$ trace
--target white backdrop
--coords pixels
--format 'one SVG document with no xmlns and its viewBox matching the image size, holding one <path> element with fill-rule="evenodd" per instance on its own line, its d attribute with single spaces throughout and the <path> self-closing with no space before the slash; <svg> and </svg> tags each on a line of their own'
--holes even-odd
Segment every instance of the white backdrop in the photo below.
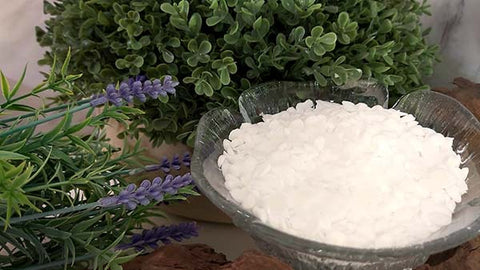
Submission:
<svg viewBox="0 0 480 270">
<path fill-rule="evenodd" d="M 45 67 L 40 68 L 36 62 L 42 57 L 44 50 L 37 44 L 36 40 L 34 27 L 37 25 L 42 25 L 46 17 L 43 13 L 43 0 L 0 0 L 0 68 L 8 78 L 14 81 L 20 76 L 26 63 L 28 63 L 28 71 L 25 81 L 24 88 L 33 87 L 44 79 L 39 72 L 41 68 L 44 72 L 49 70 Z"/>
</svg>

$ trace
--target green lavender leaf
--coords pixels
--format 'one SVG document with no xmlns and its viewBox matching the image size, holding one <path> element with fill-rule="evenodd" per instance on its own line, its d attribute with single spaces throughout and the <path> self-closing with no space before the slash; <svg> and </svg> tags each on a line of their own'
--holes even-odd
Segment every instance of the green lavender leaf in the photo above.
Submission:
<svg viewBox="0 0 480 270">
<path fill-rule="evenodd" d="M 6 100 L 9 100 L 10 94 L 10 87 L 7 79 L 3 73 L 4 72 L 0 72 L 0 84 L 3 96 Z"/>
</svg>

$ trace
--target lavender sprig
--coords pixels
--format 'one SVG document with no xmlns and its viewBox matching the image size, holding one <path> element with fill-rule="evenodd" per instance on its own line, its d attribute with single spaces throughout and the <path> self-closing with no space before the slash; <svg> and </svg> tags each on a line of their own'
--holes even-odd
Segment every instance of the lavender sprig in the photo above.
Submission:
<svg viewBox="0 0 480 270">
<path fill-rule="evenodd" d="M 198 236 L 198 228 L 195 222 L 190 222 L 188 223 L 182 223 L 174 225 L 166 226 L 154 227 L 153 229 L 145 230 L 142 233 L 133 235 L 129 243 L 121 244 L 116 247 L 117 249 L 122 250 L 133 248 L 139 251 L 145 250 L 147 247 L 154 248 L 158 248 L 158 242 L 165 244 L 170 244 L 172 239 L 178 242 L 187 239 Z"/>
<path fill-rule="evenodd" d="M 154 171 L 161 170 L 165 173 L 168 173 L 173 169 L 177 171 L 181 169 L 182 165 L 183 166 L 187 168 L 190 168 L 191 158 L 189 153 L 185 153 L 181 160 L 179 155 L 175 154 L 171 161 L 166 157 L 163 158 L 162 162 L 158 164 L 154 164 L 145 166 L 145 171 Z"/>
<path fill-rule="evenodd" d="M 96 95 L 91 98 L 90 105 L 94 107 L 108 103 L 110 103 L 116 106 L 121 106 L 124 102 L 131 103 L 135 98 L 141 102 L 145 102 L 148 96 L 154 99 L 158 98 L 160 96 L 167 96 L 167 94 L 175 94 L 175 88 L 179 83 L 172 80 L 172 77 L 167 75 L 163 78 L 163 85 L 160 80 L 156 79 L 152 81 L 146 80 L 146 76 L 138 76 L 134 78 L 131 78 L 121 83 L 118 89 L 112 84 L 106 85 L 105 94 Z"/>
<path fill-rule="evenodd" d="M 139 205 L 147 205 L 154 201 L 159 202 L 163 201 L 166 195 L 174 195 L 178 193 L 178 190 L 193 183 L 193 180 L 190 173 L 187 173 L 181 176 L 177 176 L 167 175 L 164 180 L 160 177 L 155 177 L 151 183 L 149 180 L 144 180 L 137 189 L 136 184 L 130 184 L 117 195 L 99 199 L 100 206 L 107 207 L 123 204 L 130 210 L 134 210 Z"/>
</svg>

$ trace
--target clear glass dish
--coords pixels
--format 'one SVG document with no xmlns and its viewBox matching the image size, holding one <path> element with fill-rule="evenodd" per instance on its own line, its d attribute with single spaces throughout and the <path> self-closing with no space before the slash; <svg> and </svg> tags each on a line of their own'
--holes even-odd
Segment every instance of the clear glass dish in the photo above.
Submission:
<svg viewBox="0 0 480 270">
<path fill-rule="evenodd" d="M 331 245 L 297 237 L 280 231 L 261 223 L 257 217 L 243 209 L 235 202 L 224 185 L 224 178 L 217 164 L 217 159 L 223 151 L 222 141 L 227 138 L 230 132 L 244 122 L 256 122 L 261 121 L 260 115 L 276 113 L 307 99 L 320 100 L 363 102 L 371 106 L 379 104 L 386 107 L 388 103 L 388 93 L 386 89 L 372 82 L 362 81 L 342 87 L 321 87 L 315 83 L 273 82 L 260 85 L 244 92 L 239 99 L 240 112 L 224 109 L 213 110 L 204 115 L 199 124 L 192 164 L 192 173 L 199 188 L 214 204 L 231 217 L 235 224 L 250 234 L 256 241 L 259 248 L 268 253 L 278 257 L 289 263 L 297 270 L 323 269 L 348 270 L 346 269 L 387 270 L 408 269 L 424 263 L 429 255 L 449 249 L 477 236 L 480 232 L 480 178 L 478 172 L 480 161 L 480 123 L 465 107 L 450 97 L 431 91 L 420 91 L 411 93 L 401 98 L 393 108 L 413 114 L 422 126 L 431 128 L 445 135 L 454 137 L 454 148 L 462 156 L 463 166 L 467 166 L 470 170 L 467 181 L 469 189 L 455 209 L 452 223 L 433 235 L 423 243 L 401 248 L 362 249 Z"/>
</svg>

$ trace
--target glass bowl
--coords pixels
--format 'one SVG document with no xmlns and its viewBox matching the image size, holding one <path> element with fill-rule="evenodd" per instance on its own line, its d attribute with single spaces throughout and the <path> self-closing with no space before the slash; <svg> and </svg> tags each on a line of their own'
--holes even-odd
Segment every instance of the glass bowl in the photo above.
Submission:
<svg viewBox="0 0 480 270">
<path fill-rule="evenodd" d="M 217 159 L 223 151 L 222 141 L 227 138 L 231 130 L 237 128 L 244 122 L 261 122 L 261 114 L 271 114 L 279 112 L 307 99 L 319 100 L 363 102 L 371 106 L 379 104 L 386 107 L 388 103 L 388 91 L 374 82 L 362 81 L 341 87 L 322 87 L 312 82 L 301 83 L 289 82 L 271 82 L 254 87 L 244 92 L 239 99 L 240 112 L 224 109 L 213 110 L 204 115 L 199 123 L 192 162 L 192 173 L 199 188 L 214 204 L 231 217 L 235 225 L 249 233 L 255 240 L 259 248 L 267 253 L 278 257 L 290 264 L 295 270 L 326 269 L 344 270 L 351 269 L 380 270 L 385 269 L 392 270 L 413 268 L 424 263 L 430 255 L 452 248 L 477 236 L 480 231 L 480 180 L 478 172 L 480 161 L 480 123 L 468 110 L 455 100 L 445 95 L 430 91 L 417 91 L 404 96 L 397 102 L 394 108 L 414 115 L 422 126 L 429 127 L 443 134 L 454 138 L 454 148 L 462 157 L 462 166 L 468 167 L 470 171 L 467 181 L 469 189 L 455 209 L 451 224 L 443 228 L 422 243 L 400 248 L 362 249 L 331 245 L 297 237 L 280 231 L 262 223 L 256 216 L 242 208 L 230 195 L 224 184 L 224 178 L 217 164 Z"/>
</svg>

